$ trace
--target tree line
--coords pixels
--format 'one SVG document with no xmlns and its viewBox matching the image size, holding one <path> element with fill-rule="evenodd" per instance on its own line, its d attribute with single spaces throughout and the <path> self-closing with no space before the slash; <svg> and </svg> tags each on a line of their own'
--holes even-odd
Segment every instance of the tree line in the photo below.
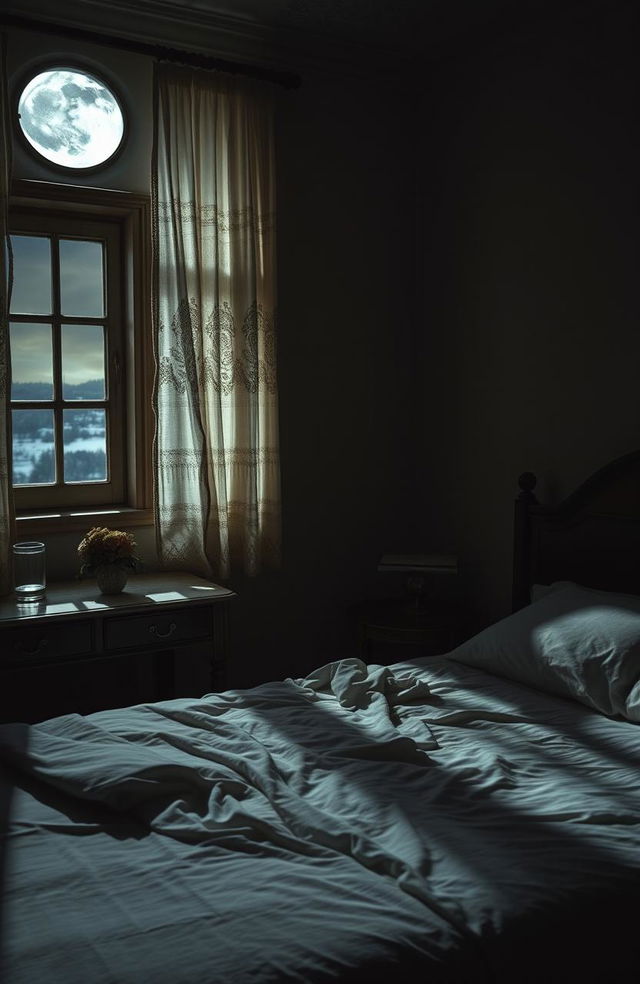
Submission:
<svg viewBox="0 0 640 984">
<path fill-rule="evenodd" d="M 64 456 L 64 481 L 69 482 L 103 481 L 106 479 L 106 455 L 104 451 L 77 450 L 70 452 L 66 452 Z M 38 457 L 34 462 L 26 482 L 23 478 L 18 484 L 49 484 L 55 481 L 55 464 L 53 448 L 40 453 Z M 18 483 L 15 475 L 13 482 Z"/>
</svg>

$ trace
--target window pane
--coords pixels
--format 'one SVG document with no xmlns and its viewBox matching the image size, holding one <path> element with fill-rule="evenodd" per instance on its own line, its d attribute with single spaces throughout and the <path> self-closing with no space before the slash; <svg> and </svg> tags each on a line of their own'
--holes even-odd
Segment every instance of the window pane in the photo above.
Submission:
<svg viewBox="0 0 640 984">
<path fill-rule="evenodd" d="M 61 240 L 59 244 L 60 254 L 60 273 L 61 311 L 64 316 L 91 317 L 104 317 L 103 262 L 103 244 L 95 241 L 69 240 Z"/>
<path fill-rule="evenodd" d="M 106 443 L 106 411 L 101 409 L 63 410 L 64 456 L 64 482 L 94 482 L 107 481 Z"/>
<path fill-rule="evenodd" d="M 55 480 L 54 431 L 53 410 L 12 410 L 13 481 L 13 485 L 53 484 Z"/>
<path fill-rule="evenodd" d="M 10 344 L 12 377 L 11 400 L 53 400 L 53 366 L 51 325 L 30 323 L 10 323 Z"/>
<path fill-rule="evenodd" d="M 62 325 L 62 356 L 63 400 L 105 400 L 104 327 L 99 325 Z"/>
<path fill-rule="evenodd" d="M 10 310 L 12 314 L 33 315 L 52 314 L 51 257 L 50 240 L 46 237 L 12 235 L 11 240 L 13 256 L 14 271 Z"/>
</svg>

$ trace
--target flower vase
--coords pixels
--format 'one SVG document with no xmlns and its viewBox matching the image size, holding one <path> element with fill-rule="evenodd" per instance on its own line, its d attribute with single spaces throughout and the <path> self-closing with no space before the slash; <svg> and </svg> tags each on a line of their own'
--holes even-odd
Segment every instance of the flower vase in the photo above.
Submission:
<svg viewBox="0 0 640 984">
<path fill-rule="evenodd" d="M 116 594 L 122 592 L 128 580 L 128 574 L 127 569 L 116 564 L 105 564 L 96 568 L 96 579 L 99 590 L 103 594 Z"/>
</svg>

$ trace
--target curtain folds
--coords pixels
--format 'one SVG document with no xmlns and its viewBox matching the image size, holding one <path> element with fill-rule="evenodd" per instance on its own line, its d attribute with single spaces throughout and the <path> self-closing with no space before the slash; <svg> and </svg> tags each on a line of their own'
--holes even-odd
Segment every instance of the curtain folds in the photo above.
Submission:
<svg viewBox="0 0 640 984">
<path fill-rule="evenodd" d="M 11 567 L 10 560 L 11 544 L 14 537 L 14 515 L 11 470 L 11 437 L 9 404 L 10 392 L 10 363 L 8 318 L 11 280 L 11 249 L 9 237 L 8 219 L 12 158 L 12 141 L 6 61 L 6 35 L 0 35 L 0 267 L 0 595 L 7 594 L 11 589 Z"/>
<path fill-rule="evenodd" d="M 278 566 L 280 550 L 280 503 L 275 328 L 275 190 L 272 92 L 247 79 L 160 64 L 156 67 L 153 184 L 154 251 L 154 321 L 156 364 L 155 512 L 158 549 L 161 566 L 225 578 L 238 570 L 254 575 L 264 566 Z"/>
</svg>

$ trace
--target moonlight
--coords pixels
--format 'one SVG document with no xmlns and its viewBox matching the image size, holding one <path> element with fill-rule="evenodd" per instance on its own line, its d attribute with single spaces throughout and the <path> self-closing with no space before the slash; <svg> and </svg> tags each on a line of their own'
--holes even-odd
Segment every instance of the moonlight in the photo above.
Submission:
<svg viewBox="0 0 640 984">
<path fill-rule="evenodd" d="M 41 155 L 55 164 L 76 169 L 94 167 L 107 161 L 119 147 L 124 133 L 124 123 L 122 111 L 113 93 L 99 79 L 80 71 L 62 68 L 45 71 L 32 78 L 23 90 L 18 107 L 20 126 L 29 144 Z"/>
</svg>

